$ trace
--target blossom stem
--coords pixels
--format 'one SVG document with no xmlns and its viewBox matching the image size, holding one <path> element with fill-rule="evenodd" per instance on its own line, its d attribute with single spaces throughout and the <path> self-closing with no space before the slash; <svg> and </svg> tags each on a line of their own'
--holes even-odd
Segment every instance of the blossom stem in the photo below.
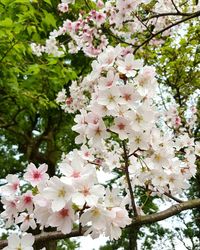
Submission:
<svg viewBox="0 0 200 250">
<path fill-rule="evenodd" d="M 134 217 L 138 217 L 138 213 L 136 208 L 135 199 L 131 183 L 129 172 L 128 170 L 129 164 L 128 156 L 126 146 L 125 141 L 121 142 L 123 143 L 124 159 L 125 165 L 125 171 L 126 179 L 128 184 L 129 194 L 130 192 L 131 204 L 133 209 L 134 215 Z"/>
</svg>

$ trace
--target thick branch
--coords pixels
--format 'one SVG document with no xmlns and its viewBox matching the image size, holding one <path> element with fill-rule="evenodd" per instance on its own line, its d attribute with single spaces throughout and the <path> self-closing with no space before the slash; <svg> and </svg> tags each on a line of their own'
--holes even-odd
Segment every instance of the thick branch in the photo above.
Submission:
<svg viewBox="0 0 200 250">
<path fill-rule="evenodd" d="M 178 214 L 183 211 L 195 208 L 200 207 L 200 199 L 195 199 L 193 200 L 185 201 L 181 203 L 173 205 L 169 208 L 163 211 L 156 213 L 150 215 L 140 216 L 133 221 L 132 225 L 143 225 L 160 221 L 168 218 Z"/>
<path fill-rule="evenodd" d="M 75 230 L 68 234 L 64 234 L 61 232 L 56 231 L 48 232 L 42 232 L 41 234 L 37 235 L 35 235 L 35 242 L 43 242 L 51 240 L 56 240 L 70 238 L 74 237 L 83 236 L 83 235 L 88 229 L 88 227 L 84 227 L 81 229 L 81 233 L 79 229 Z M 1 241 L 0 242 L 0 249 L 5 248 L 3 247 L 7 246 L 7 240 L 3 240 Z"/>
<path fill-rule="evenodd" d="M 200 207 L 200 199 L 195 199 L 193 200 L 185 201 L 181 203 L 173 205 L 169 208 L 161 212 L 156 213 L 149 215 L 139 216 L 133 220 L 132 224 L 128 227 L 140 226 L 160 221 L 171 217 L 178 214 L 183 211 L 195 208 Z M 74 230 L 69 234 L 66 235 L 60 232 L 54 231 L 56 232 L 44 232 L 40 234 L 35 236 L 35 242 L 42 242 L 52 240 L 56 240 L 74 237 L 83 236 L 83 235 L 88 229 L 88 227 L 83 227 L 80 233 L 80 229 Z M 0 241 L 0 249 L 1 249 L 7 245 L 7 240 L 4 240 Z"/>
</svg>

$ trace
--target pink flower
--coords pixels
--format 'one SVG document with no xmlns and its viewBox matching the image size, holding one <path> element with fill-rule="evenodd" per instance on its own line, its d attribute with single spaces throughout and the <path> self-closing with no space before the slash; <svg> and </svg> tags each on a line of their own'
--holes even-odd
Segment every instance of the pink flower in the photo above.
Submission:
<svg viewBox="0 0 200 250">
<path fill-rule="evenodd" d="M 36 166 L 32 163 L 30 163 L 27 168 L 27 172 L 24 175 L 24 179 L 31 183 L 32 186 L 36 186 L 37 185 L 41 182 L 42 182 L 46 181 L 49 177 L 47 173 L 46 173 L 48 166 L 45 164 L 40 165 L 39 169 L 38 167 L 37 169 Z"/>
<path fill-rule="evenodd" d="M 2 213 L 1 214 L 2 217 L 4 213 L 4 217 L 8 218 L 12 216 L 16 216 L 18 211 L 17 210 L 17 205 L 18 199 L 12 196 L 7 196 L 9 197 L 2 197 L 1 202 L 3 203 L 5 211 Z"/>
<path fill-rule="evenodd" d="M 136 104 L 140 99 L 140 96 L 136 89 L 134 89 L 134 86 L 130 84 L 126 84 L 128 85 L 122 86 L 120 87 L 121 97 L 120 104 L 122 104 L 126 105 L 130 108 L 135 108 Z"/>
<path fill-rule="evenodd" d="M 48 220 L 48 224 L 53 227 L 57 227 L 57 230 L 60 230 L 63 234 L 67 234 L 71 232 L 74 220 L 74 212 L 70 204 L 65 204 L 67 205 L 60 210 L 56 212 L 51 215 L 50 216 Z"/>
<path fill-rule="evenodd" d="M 86 203 L 89 206 L 93 206 L 97 205 L 99 198 L 102 198 L 105 192 L 105 190 L 103 186 L 99 185 L 94 185 L 94 178 L 92 175 L 87 178 L 84 179 L 78 186 L 78 192 L 74 193 L 73 197 L 72 198 L 73 203 L 74 203 L 80 207 L 84 207 L 82 206 Z"/>
<path fill-rule="evenodd" d="M 68 4 L 66 3 L 60 3 L 58 6 L 58 10 L 61 12 L 65 13 L 68 12 Z"/>
<path fill-rule="evenodd" d="M 22 195 L 20 199 L 19 204 L 16 204 L 19 206 L 17 206 L 19 211 L 24 211 L 26 209 L 30 212 L 34 211 L 33 210 L 33 196 L 31 191 L 28 191 Z"/>
<path fill-rule="evenodd" d="M 111 70 L 109 71 L 108 72 L 106 77 L 101 77 L 99 81 L 99 89 L 103 90 L 111 87 L 117 84 L 115 83 L 120 80 L 119 79 L 119 78 L 118 74 L 116 74 Z"/>
<path fill-rule="evenodd" d="M 19 180 L 17 176 L 16 175 L 12 175 L 10 174 L 8 175 L 7 175 L 6 179 L 8 182 L 5 186 L 1 187 L 0 190 L 1 195 L 10 195 L 14 194 L 18 191 L 20 183 L 19 184 Z"/>
</svg>

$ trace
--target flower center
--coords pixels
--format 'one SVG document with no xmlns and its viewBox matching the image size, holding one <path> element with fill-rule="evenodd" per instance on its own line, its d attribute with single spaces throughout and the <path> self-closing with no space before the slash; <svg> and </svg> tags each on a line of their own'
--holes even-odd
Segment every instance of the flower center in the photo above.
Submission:
<svg viewBox="0 0 200 250">
<path fill-rule="evenodd" d="M 32 202 L 32 197 L 30 196 L 25 196 L 24 198 L 24 202 L 27 204 Z"/>
<path fill-rule="evenodd" d="M 35 171 L 34 173 L 33 171 L 33 177 L 34 179 L 38 179 L 42 176 L 41 175 L 39 171 Z"/>
<path fill-rule="evenodd" d="M 58 197 L 65 197 L 66 191 L 65 192 L 64 188 L 63 188 L 59 190 L 58 193 Z"/>
<path fill-rule="evenodd" d="M 127 101 L 131 100 L 131 94 L 124 94 L 123 98 Z"/>
<path fill-rule="evenodd" d="M 121 123 L 120 123 L 116 126 L 118 126 L 119 130 L 124 130 L 125 126 L 125 124 Z"/>
<path fill-rule="evenodd" d="M 73 171 L 73 174 L 70 176 L 74 178 L 79 178 L 80 176 L 80 172 L 76 171 Z"/>
<path fill-rule="evenodd" d="M 65 217 L 69 216 L 69 210 L 65 208 L 63 208 L 63 209 L 59 211 L 59 214 L 62 215 L 60 216 L 64 218 Z"/>
<path fill-rule="evenodd" d="M 85 188 L 81 191 L 84 196 L 86 196 L 90 194 L 89 189 L 90 188 L 84 187 Z"/>
</svg>

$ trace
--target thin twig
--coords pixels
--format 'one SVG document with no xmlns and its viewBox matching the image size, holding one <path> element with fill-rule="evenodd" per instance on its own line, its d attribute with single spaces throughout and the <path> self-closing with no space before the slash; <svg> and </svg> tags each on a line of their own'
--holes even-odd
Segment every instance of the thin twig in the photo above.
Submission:
<svg viewBox="0 0 200 250">
<path fill-rule="evenodd" d="M 175 197 L 169 193 L 166 192 L 163 194 L 175 201 L 179 203 L 183 203 L 184 201 L 176 197 Z"/>
<path fill-rule="evenodd" d="M 143 22 L 156 18 L 168 16 L 181 16 L 185 17 L 193 15 L 195 13 L 191 13 L 177 12 L 163 12 L 165 13 L 161 13 L 153 14 L 150 16 L 143 19 L 142 20 Z M 129 19 L 131 20 L 127 20 L 122 23 L 126 24 L 124 23 L 134 22 L 134 19 Z"/>
<path fill-rule="evenodd" d="M 174 0 L 171 0 L 172 3 L 174 7 L 177 12 L 177 13 L 181 13 L 175 3 Z"/>
<path fill-rule="evenodd" d="M 134 216 L 136 219 L 138 216 L 138 214 L 135 202 L 135 200 L 132 187 L 130 178 L 129 173 L 129 169 L 128 171 L 129 165 L 128 160 L 129 162 L 127 151 L 125 142 L 123 140 L 122 144 L 123 143 L 124 158 L 125 166 L 125 173 L 128 185 L 128 187 L 130 195 L 132 208 L 133 208 Z"/>
<path fill-rule="evenodd" d="M 128 45 L 134 47 L 136 47 L 134 44 L 127 42 L 122 39 L 114 34 L 111 30 L 104 27 L 103 26 L 103 31 L 107 32 L 108 34 L 120 42 Z"/>
<path fill-rule="evenodd" d="M 137 47 L 134 51 L 133 53 L 134 55 L 137 51 L 138 50 L 143 46 L 153 39 L 155 37 L 167 30 L 170 29 L 175 26 L 179 24 L 189 20 L 196 17 L 200 16 L 200 11 L 198 11 L 196 12 L 190 16 L 187 17 L 174 23 L 173 23 L 170 25 L 164 28 L 156 33 L 153 34 L 147 39 L 138 46 Z"/>
<path fill-rule="evenodd" d="M 147 24 L 145 24 L 143 20 L 142 21 L 138 15 L 135 15 L 139 22 L 147 29 L 150 34 L 153 34 L 151 30 L 149 28 Z"/>
</svg>

